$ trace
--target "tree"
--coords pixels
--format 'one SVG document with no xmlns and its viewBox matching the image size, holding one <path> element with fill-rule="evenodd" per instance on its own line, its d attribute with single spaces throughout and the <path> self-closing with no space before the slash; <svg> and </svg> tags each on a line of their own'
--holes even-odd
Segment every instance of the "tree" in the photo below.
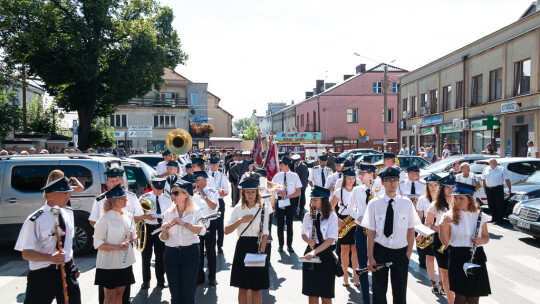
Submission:
<svg viewBox="0 0 540 304">
<path fill-rule="evenodd" d="M 259 133 L 260 129 L 260 128 L 253 123 L 251 123 L 251 124 L 246 130 L 243 134 L 242 138 L 246 140 L 251 140 L 255 139 L 256 135 Z"/>
<path fill-rule="evenodd" d="M 234 130 L 237 135 L 243 134 L 248 128 L 251 124 L 250 118 L 242 118 L 233 122 L 233 126 Z"/>
<path fill-rule="evenodd" d="M 36 75 L 43 81 L 45 89 L 54 97 L 59 106 L 67 111 L 77 110 L 79 119 L 79 143 L 82 148 L 87 148 L 92 122 L 96 117 L 106 117 L 113 113 L 117 105 L 125 104 L 130 99 L 142 96 L 153 89 L 159 89 L 163 83 L 164 68 L 172 69 L 187 60 L 187 56 L 180 48 L 180 38 L 171 25 L 174 18 L 172 11 L 169 7 L 160 6 L 156 0 L 137 0 L 129 1 L 107 0 L 0 0 L 0 49 L 4 51 L 3 63 L 16 70 L 23 66 L 28 66 L 28 71 L 21 69 L 28 75 Z"/>
<path fill-rule="evenodd" d="M 15 92 L 10 92 L 2 91 L 0 94 L 0 117 L 3 119 L 0 119 L 0 142 L 4 140 L 8 136 L 11 131 L 19 131 L 21 124 L 22 115 L 20 107 L 16 103 L 17 98 Z"/>
<path fill-rule="evenodd" d="M 46 110 L 44 107 L 42 98 L 35 97 L 28 105 L 27 115 L 28 121 L 28 130 L 30 131 L 43 133 L 52 135 L 53 131 L 58 134 L 61 130 L 60 125 L 60 118 L 58 117 L 58 113 L 52 111 L 56 104 L 52 103 Z M 52 116 L 52 115 L 54 115 L 54 120 Z"/>
<path fill-rule="evenodd" d="M 92 123 L 88 143 L 92 148 L 100 147 L 112 147 L 115 143 L 114 128 L 108 125 L 106 119 L 98 119 L 96 122 Z"/>
</svg>

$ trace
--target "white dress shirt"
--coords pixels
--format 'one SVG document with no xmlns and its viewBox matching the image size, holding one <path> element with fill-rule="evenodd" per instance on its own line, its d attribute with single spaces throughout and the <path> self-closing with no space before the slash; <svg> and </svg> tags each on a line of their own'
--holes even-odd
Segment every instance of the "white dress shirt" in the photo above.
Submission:
<svg viewBox="0 0 540 304">
<path fill-rule="evenodd" d="M 156 175 L 161 175 L 167 173 L 167 165 L 166 167 L 167 162 L 163 160 L 164 161 L 159 162 L 156 167 Z"/>
<path fill-rule="evenodd" d="M 399 184 L 398 190 L 398 194 L 403 195 L 401 196 L 406 196 L 411 194 L 411 190 L 413 182 L 407 178 L 403 183 Z M 426 185 L 423 183 L 419 181 L 415 181 L 414 183 L 415 189 L 415 194 L 419 196 L 422 196 L 425 190 Z"/>
<path fill-rule="evenodd" d="M 161 238 L 161 232 L 160 235 L 160 239 L 165 242 L 166 246 L 172 247 L 176 247 L 180 246 L 185 247 L 200 242 L 199 236 L 204 236 L 206 233 L 206 228 L 203 224 L 201 230 L 198 235 L 194 233 L 186 227 L 178 225 L 175 225 L 168 230 L 168 239 L 165 241 Z M 193 212 L 189 213 L 185 213 L 181 216 L 183 217 L 182 221 L 189 224 L 194 225 L 198 224 L 198 220 L 203 216 L 202 209 L 198 205 L 194 204 L 194 208 Z M 175 205 L 174 205 L 164 213 L 164 223 L 170 222 L 174 219 L 179 217 L 177 209 Z M 188 215 L 193 214 L 190 216 Z"/>
<path fill-rule="evenodd" d="M 125 264 L 123 263 L 124 251 L 122 250 L 99 250 L 98 247 L 105 243 L 107 244 L 118 245 L 126 241 L 129 230 L 136 237 L 136 224 L 132 220 L 132 216 L 125 208 L 122 215 L 118 211 L 111 210 L 104 214 L 96 223 L 94 227 L 94 248 L 98 249 L 96 261 L 96 268 L 105 269 L 121 269 L 126 268 L 135 263 L 135 254 L 134 256 L 133 246 L 129 246 Z"/>
<path fill-rule="evenodd" d="M 57 236 L 54 234 L 55 216 L 50 212 L 51 208 L 46 202 L 42 207 L 32 214 L 28 216 L 24 222 L 15 245 L 15 250 L 19 251 L 28 250 L 33 250 L 41 253 L 52 254 L 58 251 L 56 248 L 57 244 Z M 66 253 L 65 258 L 65 262 L 69 262 L 73 258 L 72 243 L 74 232 L 74 218 L 72 209 L 61 208 L 60 211 L 66 225 L 66 230 L 65 241 L 63 245 L 63 249 Z M 36 270 L 48 267 L 53 263 L 45 261 L 29 261 L 30 270 Z M 35 220 L 31 220 L 33 216 L 38 216 Z"/>
<path fill-rule="evenodd" d="M 348 204 L 350 200 L 351 195 L 354 189 L 350 191 L 348 191 L 344 188 L 337 188 L 334 192 L 333 197 L 336 197 L 338 201 L 337 202 L 336 206 L 338 207 L 338 215 L 344 216 L 346 215 L 350 215 L 350 211 L 348 208 Z M 343 194 L 343 199 L 342 197 Z"/>
<path fill-rule="evenodd" d="M 158 223 L 158 217 L 162 217 L 165 211 L 169 209 L 171 207 L 172 203 L 170 197 L 166 196 L 164 191 L 158 198 L 157 196 L 157 202 L 158 200 L 161 212 L 160 216 L 159 214 L 158 216 L 157 209 L 157 205 L 156 205 L 155 209 L 146 213 L 147 215 L 151 215 L 155 218 L 152 220 L 144 219 L 145 223 L 153 225 L 157 225 Z M 143 198 L 148 198 L 154 202 L 156 202 L 156 196 L 153 192 L 153 191 L 145 194 L 140 197 Z"/>
<path fill-rule="evenodd" d="M 504 185 L 506 179 L 509 179 L 508 176 L 507 172 L 505 168 L 499 165 L 498 165 L 493 169 L 492 170 L 491 166 L 488 166 L 483 169 L 482 178 L 485 182 L 487 187 L 494 187 Z"/>
<path fill-rule="evenodd" d="M 259 211 L 260 208 L 258 204 L 251 208 L 249 208 L 246 206 L 242 207 L 242 204 L 237 204 L 234 208 L 232 212 L 227 225 L 233 224 L 235 222 L 239 219 L 247 215 L 253 215 L 257 214 L 256 218 L 251 222 L 251 224 L 243 234 L 242 233 L 246 228 L 249 224 L 249 222 L 239 224 L 236 230 L 239 237 L 242 234 L 243 237 L 256 237 L 259 235 L 260 223 L 262 212 L 263 210 Z M 263 228 L 262 235 L 268 235 L 269 231 L 269 217 L 272 212 L 271 204 L 265 203 Z"/>
<path fill-rule="evenodd" d="M 297 188 L 302 188 L 302 184 L 300 180 L 300 179 L 296 173 L 288 171 L 289 172 L 280 172 L 276 174 L 272 180 L 272 182 L 280 185 L 284 186 L 284 180 L 286 175 L 287 186 L 286 184 L 287 191 L 287 195 L 291 195 L 296 192 Z"/>
<path fill-rule="evenodd" d="M 129 213 L 133 213 L 137 216 L 144 215 L 144 212 L 137 197 L 134 193 L 127 191 L 128 201 L 125 208 Z M 89 221 L 97 222 L 98 219 L 104 215 L 104 210 L 103 206 L 107 198 L 103 195 L 101 200 L 97 201 L 97 197 L 94 201 L 89 219 Z"/>
<path fill-rule="evenodd" d="M 464 176 L 463 178 L 463 173 L 460 173 L 455 176 L 456 182 L 457 182 L 463 183 L 475 186 L 474 185 L 473 181 L 476 181 L 476 177 L 474 174 L 470 173 L 469 172 L 469 176 L 465 178 Z"/>
<path fill-rule="evenodd" d="M 460 221 L 458 225 L 450 222 L 451 230 L 451 235 L 449 245 L 456 247 L 472 247 L 472 239 L 475 233 L 477 224 L 479 211 L 475 212 L 464 211 L 460 211 Z M 483 224 L 491 219 L 491 217 L 482 212 L 482 217 L 478 237 L 481 237 Z M 446 212 L 451 216 L 452 211 Z"/>
<path fill-rule="evenodd" d="M 329 176 L 328 176 L 324 187 L 328 189 L 335 186 L 336 181 L 343 177 L 343 173 L 341 172 L 337 172 L 337 171 L 335 172 Z"/>
<path fill-rule="evenodd" d="M 330 239 L 334 239 L 334 241 L 338 239 L 338 217 L 334 212 L 330 212 L 328 219 L 322 219 L 322 214 L 321 217 L 320 230 L 322 236 L 324 240 Z M 312 234 L 313 221 L 309 212 L 307 212 L 304 216 L 302 227 L 302 234 L 305 235 L 311 240 Z M 320 244 L 321 243 L 317 236 L 317 232 L 315 234 L 316 243 Z"/>
<path fill-rule="evenodd" d="M 426 219 L 428 211 L 431 203 L 425 195 L 423 195 L 418 199 L 416 207 L 417 211 L 419 211 L 423 212 L 423 215 Z"/>
<path fill-rule="evenodd" d="M 366 200 L 367 198 L 367 194 L 366 192 L 367 188 L 364 184 L 360 186 L 356 186 L 353 190 L 349 198 L 349 201 L 347 205 L 348 210 L 350 215 L 354 217 L 357 225 L 359 225 L 362 223 L 358 219 L 359 217 L 363 217 L 367 206 Z"/>
<path fill-rule="evenodd" d="M 527 152 L 527 157 L 530 158 L 536 158 L 536 154 L 538 151 L 538 149 L 534 146 L 530 146 L 532 147 L 528 147 Z"/>
<path fill-rule="evenodd" d="M 408 229 L 413 227 L 421 223 L 417 213 L 410 199 L 397 195 L 393 199 L 392 205 L 394 210 L 393 233 L 387 238 L 384 234 L 384 229 L 386 212 L 390 198 L 385 194 L 384 196 L 373 200 L 369 203 L 362 221 L 361 226 L 377 232 L 374 241 L 385 247 L 392 249 L 400 249 L 408 246 L 407 235 Z"/>
<path fill-rule="evenodd" d="M 215 212 L 218 211 L 219 205 L 219 195 L 216 190 L 207 186 L 203 190 L 205 196 L 210 200 L 216 203 L 216 207 L 213 209 L 210 208 L 206 202 L 198 192 L 195 192 L 194 196 L 192 197 L 192 201 L 196 203 L 198 205 L 201 210 L 203 216 L 206 216 Z"/>
<path fill-rule="evenodd" d="M 315 167 L 309 170 L 309 173 L 308 180 L 313 182 L 314 185 L 322 187 L 325 187 L 326 181 L 329 176 L 333 173 L 332 169 L 327 166 L 326 165 L 323 169 L 321 166 L 315 166 Z M 324 180 L 322 180 L 321 170 L 322 171 L 324 172 Z"/>
<path fill-rule="evenodd" d="M 435 224 L 437 224 L 437 225 L 441 222 L 444 215 L 448 210 L 448 208 L 444 208 L 444 210 L 437 210 L 435 206 L 436 202 L 432 202 L 428 208 L 428 213 L 433 213 L 435 216 Z M 449 203 L 449 207 L 450 205 L 452 203 Z"/>
<path fill-rule="evenodd" d="M 214 179 L 215 184 L 216 188 L 215 188 L 220 194 L 222 189 L 231 192 L 231 186 L 229 181 L 226 175 L 218 170 L 214 171 L 209 171 L 208 175 Z M 225 197 L 220 195 L 219 194 L 219 198 L 223 199 Z"/>
</svg>

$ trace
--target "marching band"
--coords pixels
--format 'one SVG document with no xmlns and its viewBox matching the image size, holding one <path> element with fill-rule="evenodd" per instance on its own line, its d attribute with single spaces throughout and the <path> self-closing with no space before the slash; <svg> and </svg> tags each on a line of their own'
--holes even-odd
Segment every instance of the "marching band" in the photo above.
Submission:
<svg viewBox="0 0 540 304">
<path fill-rule="evenodd" d="M 257 168 L 247 153 L 231 156 L 225 165 L 228 175 L 224 173 L 219 155 L 206 159 L 196 156 L 186 166 L 180 166 L 171 152 L 166 150 L 151 183 L 151 191 L 138 197 L 124 188 L 124 169 L 112 164 L 105 172 L 108 191 L 95 198 L 89 220 L 94 228 L 94 246 L 97 250 L 95 284 L 99 286 L 101 303 L 129 303 L 130 286 L 136 282 L 132 266 L 136 261 L 135 248 L 142 252 L 142 290 L 150 287 L 152 254 L 155 260 L 155 278 L 159 288 L 170 288 L 171 303 L 194 303 L 197 285 L 204 283 L 207 275 L 210 287 L 216 287 L 216 257 L 223 252 L 224 236 L 236 231 L 238 236 L 231 269 L 230 286 L 238 288 L 238 303 L 263 303 L 261 291 L 270 288 L 270 246 L 273 217 L 277 217 L 278 250 L 282 255 L 284 244 L 292 255 L 293 222 L 299 202 L 308 182 L 312 189 L 302 224 L 301 237 L 307 248 L 298 258 L 302 265 L 302 294 L 307 296 L 309 303 L 331 303 L 336 293 L 335 278 L 343 276 L 343 286 L 349 286 L 348 277 L 352 274 L 354 286 L 360 289 L 363 303 L 386 303 L 389 277 L 392 290 L 393 303 L 406 303 L 408 269 L 413 248 L 417 244 L 421 267 L 427 268 L 434 294 L 445 295 L 450 303 L 478 303 L 478 298 L 491 294 L 483 247 L 489 240 L 486 222 L 490 219 L 479 210 L 473 198 L 475 186 L 455 182 L 453 175 L 443 177 L 433 174 L 420 181 L 418 166 L 408 167 L 406 179 L 394 160 L 395 156 L 385 153 L 385 167 L 376 174 L 376 166 L 364 163 L 358 164 L 357 171 L 351 161 L 335 157 L 336 173 L 327 167 L 327 155 L 319 156 L 319 164 L 301 178 L 293 171 L 296 159 L 285 155 L 279 159 L 279 172 L 268 183 L 266 170 Z M 73 260 L 72 241 L 74 233 L 73 211 L 67 206 L 73 186 L 83 186 L 56 171 L 55 178 L 43 186 L 45 205 L 26 218 L 15 247 L 29 263 L 25 303 L 81 303 L 81 295 L 77 280 L 80 273 Z M 233 205 L 225 222 L 225 199 L 231 193 Z M 435 233 L 429 237 L 414 234 L 419 225 Z M 439 280 L 436 279 L 434 261 L 437 260 Z M 372 282 L 370 286 L 367 272 L 371 272 Z"/>
</svg>

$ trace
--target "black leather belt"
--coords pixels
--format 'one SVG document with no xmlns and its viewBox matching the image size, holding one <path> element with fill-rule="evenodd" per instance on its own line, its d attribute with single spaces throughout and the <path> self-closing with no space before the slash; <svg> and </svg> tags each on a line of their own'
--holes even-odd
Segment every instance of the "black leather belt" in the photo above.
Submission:
<svg viewBox="0 0 540 304">
<path fill-rule="evenodd" d="M 187 249 L 194 247 L 200 243 L 195 243 L 187 246 L 177 246 L 173 247 L 176 248 L 180 250 Z"/>
</svg>

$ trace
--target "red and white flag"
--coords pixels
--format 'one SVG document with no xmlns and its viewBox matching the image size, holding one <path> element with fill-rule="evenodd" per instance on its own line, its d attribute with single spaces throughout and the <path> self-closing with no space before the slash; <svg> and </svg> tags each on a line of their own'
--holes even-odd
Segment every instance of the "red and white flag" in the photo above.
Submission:
<svg viewBox="0 0 540 304">
<path fill-rule="evenodd" d="M 265 169 L 267 170 L 268 174 L 267 178 L 270 182 L 279 171 L 279 162 L 277 146 L 277 142 L 272 142 L 269 146 L 265 162 Z"/>
</svg>

